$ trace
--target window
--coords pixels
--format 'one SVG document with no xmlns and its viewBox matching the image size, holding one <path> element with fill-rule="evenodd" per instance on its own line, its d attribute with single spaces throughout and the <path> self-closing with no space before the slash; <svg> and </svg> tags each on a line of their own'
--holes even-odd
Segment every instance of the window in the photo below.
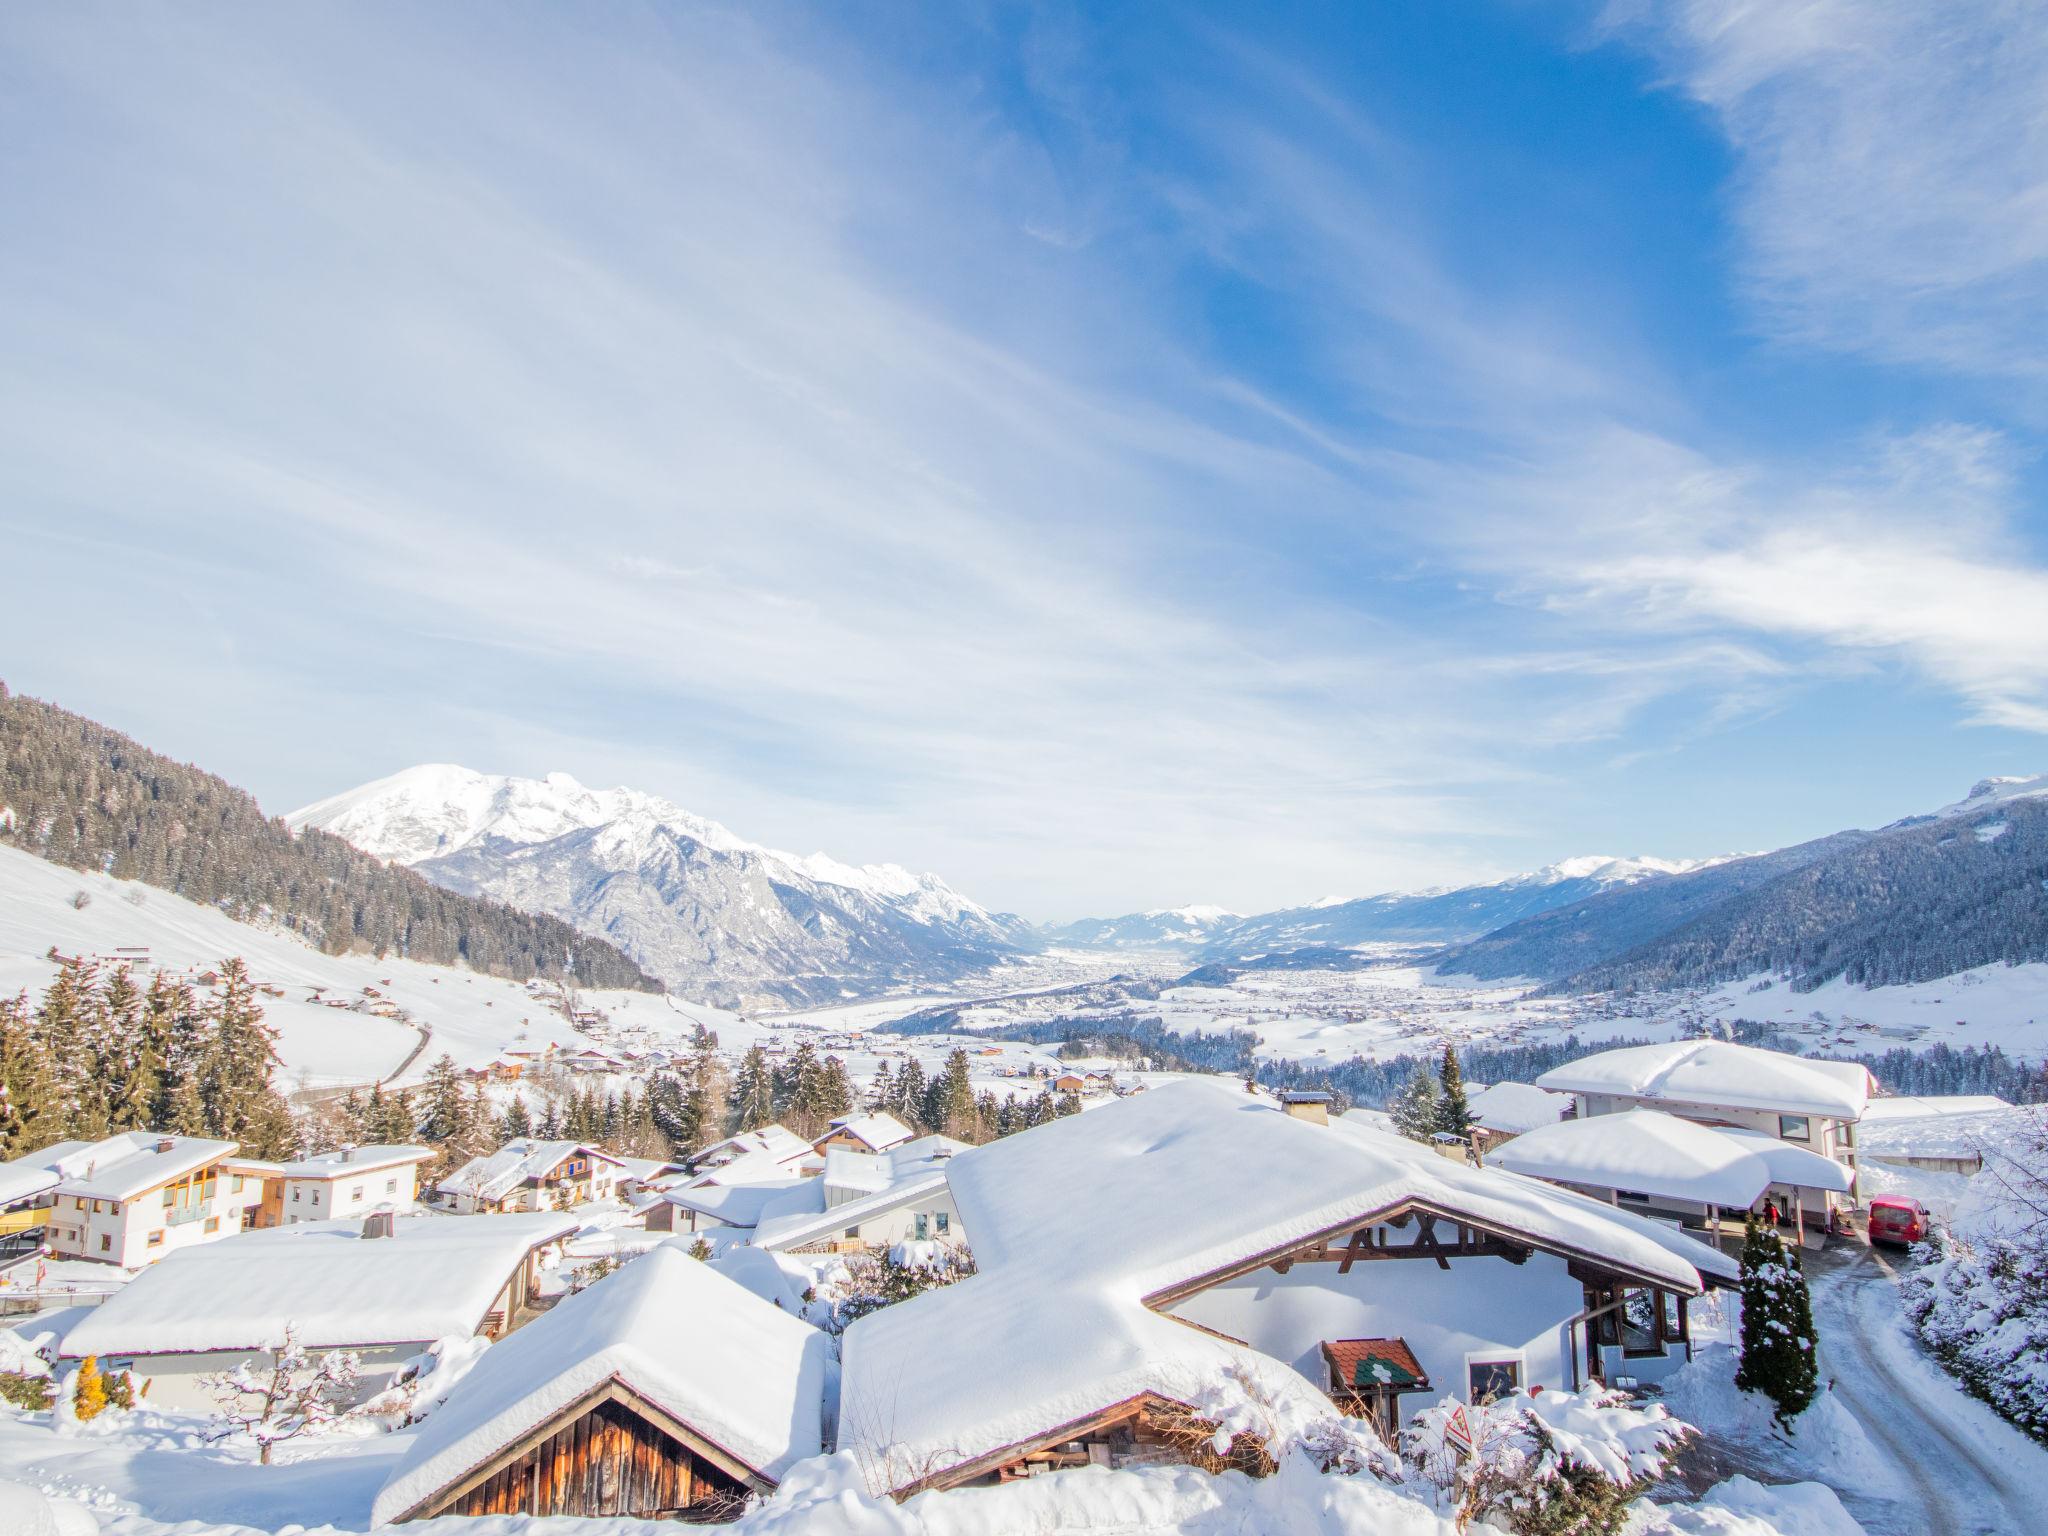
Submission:
<svg viewBox="0 0 2048 1536">
<path fill-rule="evenodd" d="M 857 1225 L 844 1230 L 844 1238 L 848 1240 L 856 1240 L 859 1236 L 859 1228 Z"/>
<path fill-rule="evenodd" d="M 1620 1309 L 1621 1323 L 1621 1341 L 1626 1355 L 1652 1355 L 1662 1353 L 1657 1329 L 1658 1317 L 1658 1298 L 1652 1291 L 1645 1289 L 1631 1289 L 1625 1293 L 1624 1306 Z"/>
<path fill-rule="evenodd" d="M 294 1203 L 298 1203 L 302 1197 L 302 1190 L 296 1187 L 294 1187 L 291 1198 Z"/>
<path fill-rule="evenodd" d="M 929 1236 L 929 1217 L 923 1213 L 917 1213 L 914 1218 L 914 1237 L 918 1240 L 926 1240 Z"/>
<path fill-rule="evenodd" d="M 174 1192 L 172 1187 L 166 1186 L 162 1192 L 162 1202 L 165 1207 L 171 1207 L 174 1203 Z"/>
<path fill-rule="evenodd" d="M 204 1232 L 209 1234 L 218 1232 L 220 1228 L 220 1217 L 207 1217 L 203 1227 Z"/>
<path fill-rule="evenodd" d="M 1855 1148 L 1854 1122 L 1842 1121 L 1836 1126 L 1836 1138 L 1839 1145 L 1845 1148 Z"/>
<path fill-rule="evenodd" d="M 99 1243 L 100 1251 L 105 1252 L 110 1251 L 111 1247 L 111 1235 L 102 1233 L 100 1236 Z"/>
<path fill-rule="evenodd" d="M 935 1217 L 937 1233 L 942 1236 L 948 1235 L 950 1227 L 950 1214 L 946 1212 L 938 1212 Z"/>
<path fill-rule="evenodd" d="M 244 1177 L 238 1173 L 231 1177 L 231 1193 L 242 1193 L 244 1186 Z"/>
<path fill-rule="evenodd" d="M 1809 1118 L 1802 1115 L 1779 1115 L 1779 1133 L 1780 1139 L 1795 1140 L 1811 1140 Z"/>
<path fill-rule="evenodd" d="M 151 1248 L 161 1247 L 165 1235 L 163 1230 L 156 1230 L 149 1233 L 146 1240 L 146 1245 Z M 103 1238 L 103 1248 L 106 1242 Z"/>
<path fill-rule="evenodd" d="M 1506 1395 L 1519 1388 L 1522 1364 L 1519 1358 L 1490 1360 L 1468 1360 L 1468 1400 L 1475 1403 Z"/>
<path fill-rule="evenodd" d="M 364 1192 L 364 1186 L 358 1185 L 352 1188 L 350 1197 L 352 1201 L 359 1201 L 363 1198 Z"/>
<path fill-rule="evenodd" d="M 387 1194 L 395 1194 L 397 1187 L 397 1179 L 388 1179 L 385 1188 Z"/>
</svg>

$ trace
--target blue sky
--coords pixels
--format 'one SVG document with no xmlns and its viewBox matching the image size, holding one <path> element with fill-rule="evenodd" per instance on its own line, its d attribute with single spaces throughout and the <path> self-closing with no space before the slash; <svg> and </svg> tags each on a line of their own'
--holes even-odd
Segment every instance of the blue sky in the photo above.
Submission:
<svg viewBox="0 0 2048 1536">
<path fill-rule="evenodd" d="M 1042 918 L 1207 900 L 1244 909 L 1500 874 L 1586 851 L 1691 856 L 1780 844 L 1958 799 L 1977 776 L 2048 769 L 2048 388 L 2048 15 L 2027 4 L 1788 4 L 1569 6 L 1044 7 L 14 7 L 0 13 L 0 677 L 222 772 L 279 811 L 421 760 L 636 784 L 774 845 L 936 869 L 980 899 Z"/>
</svg>

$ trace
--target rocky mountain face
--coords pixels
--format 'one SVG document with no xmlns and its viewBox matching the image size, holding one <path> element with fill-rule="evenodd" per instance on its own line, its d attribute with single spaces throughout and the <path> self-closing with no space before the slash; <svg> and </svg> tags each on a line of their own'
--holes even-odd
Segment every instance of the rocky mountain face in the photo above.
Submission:
<svg viewBox="0 0 2048 1536">
<path fill-rule="evenodd" d="M 943 984 L 1036 943 L 1031 926 L 1013 915 L 990 912 L 933 876 L 890 865 L 853 867 L 817 854 L 806 858 L 748 843 L 721 826 L 650 795 L 627 789 L 593 790 L 560 773 L 538 780 L 483 774 L 450 765 L 428 764 L 305 807 L 287 819 L 295 827 L 319 827 L 370 853 L 409 866 L 439 886 L 550 914 L 613 943 L 677 991 L 729 1006 L 805 1006 L 896 988 Z"/>
</svg>

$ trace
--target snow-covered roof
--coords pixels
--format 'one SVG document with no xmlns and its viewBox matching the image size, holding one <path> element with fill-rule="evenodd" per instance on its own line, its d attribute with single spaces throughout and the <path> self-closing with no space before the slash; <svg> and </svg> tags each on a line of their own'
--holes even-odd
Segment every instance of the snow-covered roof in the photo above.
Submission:
<svg viewBox="0 0 2048 1536">
<path fill-rule="evenodd" d="M 59 1181 L 59 1175 L 52 1169 L 35 1166 L 30 1161 L 0 1163 L 0 1209 L 43 1195 L 53 1189 Z"/>
<path fill-rule="evenodd" d="M 507 1282 L 534 1247 L 571 1235 L 581 1224 L 571 1215 L 521 1214 L 486 1217 L 414 1216 L 395 1219 L 390 1237 L 367 1238 L 357 1221 L 314 1222 L 256 1231 L 172 1252 L 106 1300 L 66 1336 L 61 1351 L 71 1357 L 249 1350 L 272 1347 L 293 1324 L 301 1343 L 313 1349 L 427 1341 L 476 1331 Z"/>
<path fill-rule="evenodd" d="M 757 1224 L 765 1207 L 780 1195 L 811 1182 L 803 1179 L 785 1179 L 772 1182 L 726 1185 L 697 1185 L 664 1191 L 659 1198 L 679 1207 L 713 1217 L 729 1226 L 749 1228 Z"/>
<path fill-rule="evenodd" d="M 497 1201 L 530 1179 L 541 1179 L 568 1157 L 578 1154 L 617 1165 L 618 1159 L 586 1144 L 570 1140 L 545 1141 L 518 1138 L 487 1155 L 474 1158 L 436 1185 L 440 1193 L 466 1195 L 482 1201 Z"/>
<path fill-rule="evenodd" d="M 954 1157 L 947 1173 L 965 1227 L 973 1236 L 978 1275 L 860 1319 L 845 1333 L 840 1441 L 885 1465 L 896 1487 L 1025 1442 L 1146 1391 L 1183 1402 L 1234 1364 L 1285 1400 L 1314 1389 L 1289 1367 L 1154 1311 L 1220 1276 L 1403 1207 L 1417 1206 L 1687 1293 L 1700 1289 L 1702 1272 L 1732 1279 L 1734 1264 L 1696 1241 L 1568 1191 L 1491 1169 L 1473 1169 L 1361 1123 L 1312 1124 L 1285 1114 L 1269 1100 L 1204 1079 L 1185 1079 Z"/>
<path fill-rule="evenodd" d="M 1772 1183 L 1842 1193 L 1851 1192 L 1854 1176 L 1846 1165 L 1830 1157 L 1763 1132 L 1739 1127 L 1719 1127 L 1721 1133 L 1739 1141 L 1759 1155 L 1770 1166 Z"/>
<path fill-rule="evenodd" d="M 816 1155 L 812 1143 L 778 1123 L 743 1132 L 707 1147 L 693 1159 L 699 1169 L 719 1168 L 730 1165 L 739 1159 L 762 1157 L 775 1164 L 806 1159 Z"/>
<path fill-rule="evenodd" d="M 566 1298 L 529 1325 L 491 1347 L 419 1430 L 374 1502 L 372 1523 L 390 1523 L 458 1481 L 607 1381 L 616 1381 L 764 1479 L 777 1482 L 796 1461 L 819 1454 L 829 1343 L 825 1335 L 672 1246 L 661 1245 L 599 1283 Z"/>
<path fill-rule="evenodd" d="M 47 1170 L 57 1173 L 56 1194 L 98 1199 L 128 1200 L 234 1153 L 237 1142 L 131 1130 L 96 1141 L 66 1141 L 52 1145 L 5 1165 L 9 1168 Z"/>
<path fill-rule="evenodd" d="M 763 1300 L 794 1316 L 802 1316 L 802 1292 L 812 1284 L 808 1270 L 803 1268 L 801 1260 L 785 1260 L 762 1248 L 738 1244 L 708 1262 L 711 1269 L 742 1286 Z M 794 1275 L 784 1264 L 798 1265 L 799 1273 Z M 672 1240 L 671 1245 L 687 1249 L 683 1240 Z"/>
<path fill-rule="evenodd" d="M 878 1191 L 828 1207 L 823 1201 L 822 1178 L 810 1180 L 781 1196 L 761 1213 L 752 1241 L 759 1247 L 785 1251 L 825 1238 L 874 1217 L 934 1195 L 947 1187 L 947 1177 L 943 1171 L 931 1171 L 890 1183 Z"/>
<path fill-rule="evenodd" d="M 354 1173 L 425 1162 L 434 1156 L 433 1148 L 408 1144 L 367 1144 L 361 1146 L 322 1153 L 290 1162 L 260 1165 L 266 1168 L 273 1168 L 284 1177 L 298 1179 L 333 1179 L 347 1177 Z"/>
<path fill-rule="evenodd" d="M 1725 1041 L 1696 1039 L 1623 1048 L 1599 1053 L 1540 1074 L 1537 1086 L 1555 1091 L 1637 1098 L 1657 1102 L 1825 1115 L 1854 1121 L 1862 1115 L 1875 1086 L 1862 1065 L 1806 1058 Z"/>
<path fill-rule="evenodd" d="M 912 1139 L 915 1133 L 894 1116 L 883 1111 L 839 1117 L 831 1122 L 832 1129 L 820 1141 L 828 1139 L 830 1135 L 841 1132 L 853 1135 L 876 1152 L 885 1151 Z"/>
<path fill-rule="evenodd" d="M 1552 1092 L 1532 1085 L 1515 1082 L 1503 1082 L 1490 1085 L 1472 1095 L 1467 1103 L 1475 1124 L 1492 1131 L 1517 1135 L 1556 1123 L 1573 1103 L 1569 1095 Z"/>
<path fill-rule="evenodd" d="M 1557 1122 L 1525 1133 L 1489 1155 L 1491 1164 L 1538 1178 L 1601 1189 L 1619 1189 L 1736 1209 L 1748 1209 L 1773 1181 L 1771 1166 L 1759 1149 L 1711 1127 L 1652 1110 L 1640 1110 Z"/>
</svg>

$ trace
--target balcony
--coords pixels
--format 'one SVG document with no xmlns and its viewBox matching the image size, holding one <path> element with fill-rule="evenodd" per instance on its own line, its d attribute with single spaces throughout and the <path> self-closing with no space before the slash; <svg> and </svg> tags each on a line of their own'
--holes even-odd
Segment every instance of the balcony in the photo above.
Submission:
<svg viewBox="0 0 2048 1536">
<path fill-rule="evenodd" d="M 196 1205 L 183 1207 L 166 1207 L 164 1213 L 164 1219 L 167 1227 L 187 1224 L 215 1214 L 209 1205 Z"/>
</svg>

